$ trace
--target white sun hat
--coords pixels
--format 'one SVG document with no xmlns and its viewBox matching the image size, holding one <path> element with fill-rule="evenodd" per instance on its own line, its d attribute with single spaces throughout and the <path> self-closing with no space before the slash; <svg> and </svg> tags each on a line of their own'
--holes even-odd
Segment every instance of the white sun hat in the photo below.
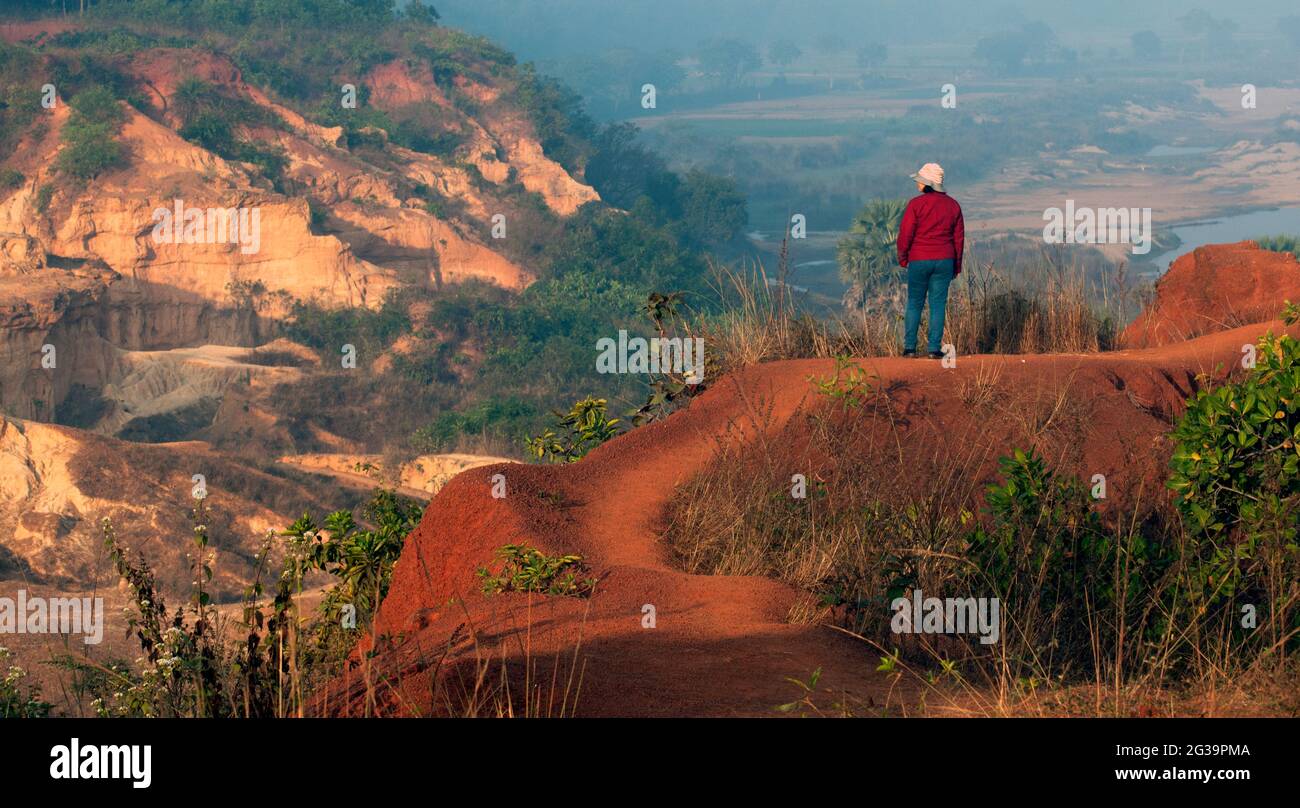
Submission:
<svg viewBox="0 0 1300 808">
<path fill-rule="evenodd" d="M 911 179 L 929 186 L 935 190 L 942 192 L 943 190 L 944 169 L 937 163 L 927 163 L 917 172 L 911 175 Z"/>
</svg>

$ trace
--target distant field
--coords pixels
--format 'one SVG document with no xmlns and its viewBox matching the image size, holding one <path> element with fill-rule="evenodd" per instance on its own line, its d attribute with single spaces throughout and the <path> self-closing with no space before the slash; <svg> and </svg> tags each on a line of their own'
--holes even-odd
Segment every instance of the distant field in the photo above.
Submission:
<svg viewBox="0 0 1300 808">
<path fill-rule="evenodd" d="M 672 119 L 676 124 L 688 124 L 691 129 L 705 135 L 733 138 L 743 137 L 754 138 L 834 138 L 852 135 L 862 131 L 862 122 L 819 120 L 811 118 L 792 119 L 784 118 L 764 118 L 706 117 L 693 115 Z"/>
</svg>

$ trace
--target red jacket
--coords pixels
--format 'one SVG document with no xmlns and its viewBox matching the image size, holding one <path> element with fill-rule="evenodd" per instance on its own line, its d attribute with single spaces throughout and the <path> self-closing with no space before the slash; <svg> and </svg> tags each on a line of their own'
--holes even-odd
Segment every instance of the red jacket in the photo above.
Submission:
<svg viewBox="0 0 1300 808">
<path fill-rule="evenodd" d="M 930 260 L 950 258 L 954 259 L 954 277 L 961 272 L 964 247 L 964 222 L 960 205 L 946 193 L 934 191 L 921 193 L 909 201 L 902 220 L 897 241 L 897 250 L 899 265 L 906 268 L 910 260 Z"/>
</svg>

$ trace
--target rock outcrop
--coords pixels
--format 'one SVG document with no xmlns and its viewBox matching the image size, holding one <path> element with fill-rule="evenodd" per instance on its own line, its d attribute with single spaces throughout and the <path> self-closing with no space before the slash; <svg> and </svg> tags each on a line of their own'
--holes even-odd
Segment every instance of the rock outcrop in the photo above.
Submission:
<svg viewBox="0 0 1300 808">
<path fill-rule="evenodd" d="M 1239 243 L 1204 246 L 1178 258 L 1156 284 L 1155 297 L 1151 304 L 1122 334 L 1121 343 L 1127 347 L 1139 348 L 1171 345 L 1199 336 L 1276 318 L 1289 300 L 1300 305 L 1300 264 L 1293 255 L 1260 249 L 1254 242 L 1244 241 Z"/>
<path fill-rule="evenodd" d="M 445 125 L 464 134 L 454 158 L 412 151 L 388 142 L 386 132 L 371 130 L 378 145 L 350 150 L 342 128 L 317 125 L 247 82 L 230 59 L 209 51 L 151 47 L 122 58 L 119 64 L 143 89 L 141 109 L 121 103 L 124 119 L 117 136 L 128 162 L 87 182 L 72 182 L 55 169 L 70 111 L 62 97 L 3 163 L 24 179 L 0 195 L 0 355 L 8 360 L 0 371 L 0 410 L 20 417 L 47 421 L 68 408 L 71 390 L 107 395 L 112 412 L 98 414 L 95 428 L 111 432 L 131 422 L 131 413 L 163 414 L 163 407 L 213 395 L 219 407 L 227 371 L 206 369 L 196 383 L 194 361 L 165 359 L 166 352 L 208 346 L 253 346 L 272 338 L 295 302 L 376 309 L 394 292 L 412 286 L 432 289 L 472 279 L 523 290 L 536 274 L 501 251 L 491 236 L 494 215 L 511 210 L 519 186 L 540 194 L 555 215 L 565 216 L 598 196 L 543 153 L 529 123 L 490 86 L 460 81 L 456 90 L 483 106 L 477 116 L 458 108 L 428 72 L 399 62 L 378 65 L 363 82 L 380 108 L 398 110 L 410 104 L 430 104 L 442 111 Z M 225 158 L 179 135 L 183 122 L 178 92 L 192 79 L 266 113 L 256 123 L 236 124 L 238 136 L 284 155 L 284 169 L 277 185 L 252 165 Z M 245 217 L 239 235 L 219 238 L 230 209 Z M 0 31 L 10 41 L 39 34 L 38 28 L 19 24 Z M 158 238 L 166 215 L 177 219 L 171 238 Z M 195 212 L 203 218 L 192 239 L 186 218 Z M 156 403 L 145 407 L 138 392 L 155 390 Z M 446 213 L 429 200 L 455 200 Z"/>
<path fill-rule="evenodd" d="M 8 567 L 3 578 L 20 571 L 28 581 L 59 586 L 112 585 L 102 548 L 102 519 L 110 519 L 120 542 L 141 554 L 155 570 L 166 594 L 187 593 L 192 576 L 185 554 L 193 550 L 191 513 L 197 474 L 207 491 L 208 520 L 216 560 L 212 593 L 220 601 L 238 598 L 256 570 L 255 554 L 263 548 L 267 531 L 284 529 L 284 513 L 325 512 L 355 504 L 354 497 L 333 500 L 319 493 L 319 478 L 270 473 L 254 466 L 213 453 L 201 442 L 152 446 L 128 443 L 67 427 L 0 417 L 0 537 Z"/>
</svg>

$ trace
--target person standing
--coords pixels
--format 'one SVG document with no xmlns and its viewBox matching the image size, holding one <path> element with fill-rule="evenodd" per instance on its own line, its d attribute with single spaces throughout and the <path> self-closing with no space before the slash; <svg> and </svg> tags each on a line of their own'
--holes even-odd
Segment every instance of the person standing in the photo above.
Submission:
<svg viewBox="0 0 1300 808">
<path fill-rule="evenodd" d="M 944 170 L 938 163 L 927 163 L 911 177 L 920 193 L 909 201 L 903 216 L 897 240 L 898 264 L 907 270 L 908 292 L 904 323 L 904 356 L 916 356 L 919 325 L 923 306 L 929 297 L 928 354 L 930 358 L 943 359 L 942 341 L 949 284 L 961 272 L 964 247 L 964 222 L 960 205 L 943 190 Z"/>
</svg>

